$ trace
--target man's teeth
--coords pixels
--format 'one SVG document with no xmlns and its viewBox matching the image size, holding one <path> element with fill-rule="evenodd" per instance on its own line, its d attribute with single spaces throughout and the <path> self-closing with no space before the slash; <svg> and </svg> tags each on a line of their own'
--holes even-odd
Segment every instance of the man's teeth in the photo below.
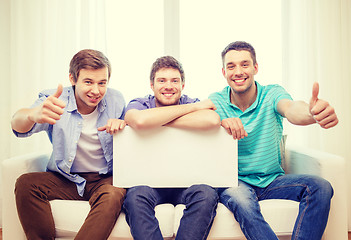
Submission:
<svg viewBox="0 0 351 240">
<path fill-rule="evenodd" d="M 245 81 L 247 79 L 238 79 L 234 80 L 235 82 L 240 83 Z"/>
<path fill-rule="evenodd" d="M 172 93 L 168 94 L 164 93 L 163 95 L 165 95 L 167 97 L 171 97 L 173 94 Z"/>
</svg>

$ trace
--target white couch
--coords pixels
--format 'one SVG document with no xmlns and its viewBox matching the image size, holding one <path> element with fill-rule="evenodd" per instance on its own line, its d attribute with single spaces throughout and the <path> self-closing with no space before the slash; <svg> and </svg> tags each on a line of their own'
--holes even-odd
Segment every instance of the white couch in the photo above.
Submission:
<svg viewBox="0 0 351 240">
<path fill-rule="evenodd" d="M 286 151 L 286 171 L 290 173 L 307 173 L 321 176 L 331 182 L 335 192 L 332 201 L 328 224 L 323 239 L 332 240 L 347 240 L 347 197 L 345 165 L 344 159 L 338 156 L 323 152 L 315 151 L 308 149 L 290 147 Z M 33 153 L 22 156 L 19 156 L 4 160 L 2 164 L 3 198 L 3 240 L 19 240 L 26 239 L 18 218 L 14 197 L 14 187 L 17 177 L 24 173 L 40 171 L 45 171 L 49 156 L 47 153 Z M 55 200 L 50 202 L 55 222 L 57 235 L 57 239 L 73 239 L 83 222 L 88 213 L 90 207 L 88 202 L 84 201 Z M 262 212 L 266 220 L 272 227 L 280 239 L 290 239 L 291 234 L 298 211 L 298 203 L 293 201 L 285 200 L 265 200 L 260 202 Z M 235 220 L 232 213 L 223 205 L 219 203 L 216 216 L 208 239 L 218 240 L 231 239 L 245 239 L 238 224 Z M 180 219 L 183 213 L 184 205 L 180 205 L 174 206 L 170 204 L 163 204 L 156 207 L 156 216 L 159 222 L 162 233 L 165 239 L 173 239 L 178 228 Z M 124 213 L 122 212 L 119 217 L 109 239 L 124 240 L 132 238 L 128 224 L 126 222 Z"/>
</svg>

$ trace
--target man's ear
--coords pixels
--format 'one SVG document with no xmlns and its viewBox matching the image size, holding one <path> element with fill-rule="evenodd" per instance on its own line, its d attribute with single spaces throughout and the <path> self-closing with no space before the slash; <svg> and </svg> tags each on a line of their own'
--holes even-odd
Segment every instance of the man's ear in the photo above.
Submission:
<svg viewBox="0 0 351 240">
<path fill-rule="evenodd" d="M 69 73 L 69 79 L 72 86 L 76 85 L 76 81 L 75 83 L 74 78 L 71 73 L 70 75 Z"/>
<path fill-rule="evenodd" d="M 154 89 L 154 85 L 152 81 L 150 81 L 150 87 L 153 91 Z"/>
<path fill-rule="evenodd" d="M 226 76 L 225 69 L 222 67 L 222 73 L 225 78 Z"/>
<path fill-rule="evenodd" d="M 258 72 L 258 66 L 257 62 L 254 66 L 255 70 L 255 76 Z"/>
</svg>

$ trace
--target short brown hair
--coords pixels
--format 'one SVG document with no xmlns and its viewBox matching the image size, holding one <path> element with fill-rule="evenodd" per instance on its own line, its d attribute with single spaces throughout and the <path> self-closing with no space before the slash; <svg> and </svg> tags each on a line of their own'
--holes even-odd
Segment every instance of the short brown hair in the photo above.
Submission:
<svg viewBox="0 0 351 240">
<path fill-rule="evenodd" d="M 164 56 L 157 59 L 156 60 L 153 64 L 151 70 L 150 76 L 150 80 L 153 84 L 156 72 L 163 68 L 170 68 L 178 70 L 180 73 L 182 82 L 183 82 L 185 81 L 185 77 L 183 68 L 180 62 L 175 59 L 174 57 L 170 56 Z"/>
<path fill-rule="evenodd" d="M 232 50 L 241 51 L 246 51 L 250 52 L 251 57 L 254 65 L 257 63 L 255 50 L 252 45 L 246 42 L 242 41 L 238 41 L 230 43 L 224 50 L 223 50 L 221 54 L 222 58 L 222 62 L 224 66 L 224 58 L 226 54 L 227 53 Z"/>
<path fill-rule="evenodd" d="M 70 66 L 69 73 L 73 76 L 74 82 L 77 82 L 79 75 L 81 69 L 99 69 L 107 67 L 108 71 L 108 79 L 110 79 L 111 73 L 111 67 L 110 63 L 108 59 L 102 52 L 95 50 L 90 49 L 86 49 L 80 51 L 74 55 L 70 63 Z"/>
</svg>

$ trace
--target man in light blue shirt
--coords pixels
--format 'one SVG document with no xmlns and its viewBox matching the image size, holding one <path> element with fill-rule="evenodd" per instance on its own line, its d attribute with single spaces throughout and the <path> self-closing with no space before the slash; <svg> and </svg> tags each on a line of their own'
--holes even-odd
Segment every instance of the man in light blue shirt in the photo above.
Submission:
<svg viewBox="0 0 351 240">
<path fill-rule="evenodd" d="M 312 97 L 309 104 L 301 101 L 293 101 L 290 95 L 279 85 L 262 86 L 253 79 L 258 71 L 255 49 L 247 42 L 235 42 L 228 45 L 222 52 L 223 67 L 222 72 L 229 85 L 220 92 L 214 93 L 209 97 L 217 107 L 216 111 L 220 116 L 222 125 L 234 139 L 238 139 L 238 160 L 239 186 L 235 188 L 219 189 L 220 201 L 232 211 L 242 230 L 247 239 L 268 240 L 278 239 L 269 225 L 264 219 L 260 211 L 258 201 L 266 199 L 287 199 L 300 202 L 299 209 L 299 214 L 295 223 L 292 239 L 305 240 L 321 240 L 327 222 L 333 190 L 329 182 L 321 178 L 307 175 L 285 175 L 280 165 L 281 161 L 280 154 L 280 144 L 282 137 L 284 116 L 291 124 L 301 125 L 318 124 L 323 128 L 331 128 L 337 124 L 338 120 L 333 107 L 327 102 L 318 98 L 319 85 L 317 83 L 313 86 Z"/>
<path fill-rule="evenodd" d="M 39 97 L 31 107 L 21 109 L 15 113 L 11 122 L 14 133 L 19 137 L 28 137 L 37 132 L 46 131 L 53 146 L 53 151 L 47 167 L 47 172 L 24 174 L 18 178 L 15 189 L 16 201 L 19 217 L 25 233 L 28 239 L 55 239 L 55 228 L 49 201 L 56 199 L 87 200 L 91 206 L 91 210 L 75 239 L 107 239 L 110 234 L 119 215 L 124 198 L 125 190 L 112 186 L 112 146 L 113 134 L 124 128 L 125 124 L 124 120 L 125 102 L 123 96 L 119 91 L 107 88 L 111 72 L 110 62 L 100 51 L 86 49 L 77 53 L 71 60 L 69 77 L 72 86 L 63 88 L 60 84 L 57 89 L 42 91 Z"/>
</svg>

